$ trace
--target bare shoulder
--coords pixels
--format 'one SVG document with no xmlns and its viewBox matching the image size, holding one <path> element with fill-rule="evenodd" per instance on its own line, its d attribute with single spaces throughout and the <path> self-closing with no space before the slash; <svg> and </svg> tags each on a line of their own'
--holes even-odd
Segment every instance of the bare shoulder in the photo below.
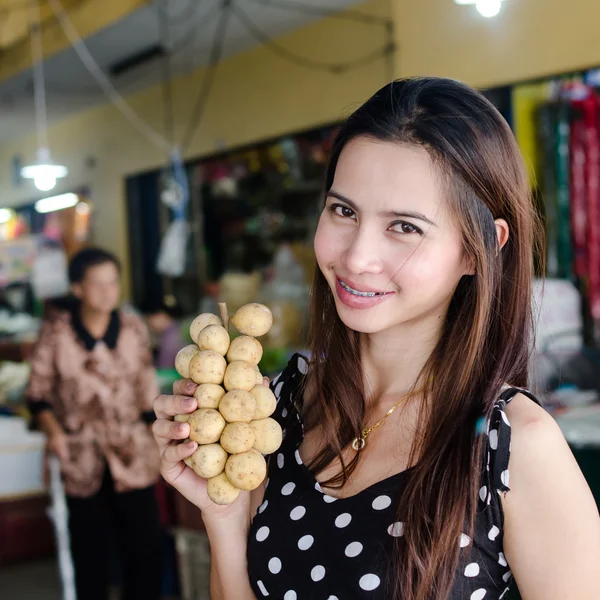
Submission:
<svg viewBox="0 0 600 600">
<path fill-rule="evenodd" d="M 583 480 L 582 475 L 570 449 L 558 425 L 552 416 L 542 407 L 523 394 L 518 393 L 507 406 L 506 413 L 511 426 L 511 449 L 509 465 L 512 491 L 516 490 L 518 495 L 529 492 L 535 494 L 543 490 L 531 488 L 534 480 L 538 486 L 549 487 L 556 485 L 556 480 L 566 476 L 571 479 Z"/>
<path fill-rule="evenodd" d="M 600 583 L 591 574 L 600 558 L 600 522 L 596 505 L 588 485 L 557 423 L 544 409 L 522 394 L 517 394 L 505 410 L 511 427 L 511 447 L 509 464 L 510 480 L 510 491 L 502 496 L 504 512 L 504 550 L 523 597 L 532 600 L 555 600 L 566 598 L 600 597 Z"/>
</svg>

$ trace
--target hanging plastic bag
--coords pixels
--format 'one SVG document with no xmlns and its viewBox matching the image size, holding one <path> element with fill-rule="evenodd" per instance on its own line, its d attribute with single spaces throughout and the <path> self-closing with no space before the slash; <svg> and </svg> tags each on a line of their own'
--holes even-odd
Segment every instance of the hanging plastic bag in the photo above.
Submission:
<svg viewBox="0 0 600 600">
<path fill-rule="evenodd" d="M 175 277 L 181 277 L 185 271 L 186 261 L 186 250 L 189 234 L 189 224 L 184 219 L 177 219 L 171 223 L 167 231 L 162 240 L 157 261 L 157 271 L 164 276 Z"/>
</svg>

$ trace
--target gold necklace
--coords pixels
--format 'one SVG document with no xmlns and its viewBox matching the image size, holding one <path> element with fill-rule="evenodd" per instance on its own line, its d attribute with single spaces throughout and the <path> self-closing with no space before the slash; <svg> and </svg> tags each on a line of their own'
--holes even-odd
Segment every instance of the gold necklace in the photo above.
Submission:
<svg viewBox="0 0 600 600">
<path fill-rule="evenodd" d="M 390 416 L 400 404 L 409 398 L 419 394 L 425 390 L 426 386 L 424 386 L 418 390 L 409 393 L 402 397 L 397 403 L 393 405 L 383 417 L 372 426 L 364 428 L 360 436 L 354 439 L 351 446 L 356 452 L 362 451 L 366 445 L 367 439 L 371 432 L 380 426 L 388 416 Z"/>
</svg>

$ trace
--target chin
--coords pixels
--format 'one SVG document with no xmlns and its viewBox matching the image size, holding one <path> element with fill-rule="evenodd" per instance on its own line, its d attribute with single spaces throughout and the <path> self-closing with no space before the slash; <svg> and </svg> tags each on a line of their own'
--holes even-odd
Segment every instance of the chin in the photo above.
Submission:
<svg viewBox="0 0 600 600">
<path fill-rule="evenodd" d="M 379 314 L 377 308 L 363 310 L 351 309 L 346 306 L 336 299 L 335 301 L 337 313 L 341 321 L 350 329 L 359 333 L 366 334 L 375 334 L 388 329 L 393 326 L 383 315 Z"/>
</svg>

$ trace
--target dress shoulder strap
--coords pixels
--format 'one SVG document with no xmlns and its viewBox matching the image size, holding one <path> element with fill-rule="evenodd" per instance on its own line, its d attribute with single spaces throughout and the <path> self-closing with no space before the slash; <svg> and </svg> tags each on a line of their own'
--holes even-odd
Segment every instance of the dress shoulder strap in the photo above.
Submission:
<svg viewBox="0 0 600 600">
<path fill-rule="evenodd" d="M 279 422 L 284 428 L 288 423 L 290 415 L 295 411 L 295 403 L 304 377 L 308 371 L 308 362 L 307 358 L 297 352 L 290 359 L 287 365 L 284 369 L 270 384 L 270 388 L 273 392 L 277 401 L 277 406 L 273 418 Z"/>
<path fill-rule="evenodd" d="M 511 448 L 511 425 L 506 412 L 506 407 L 518 393 L 523 394 L 539 405 L 539 400 L 530 392 L 526 389 L 514 387 L 505 387 L 494 404 L 488 430 L 487 468 L 489 472 L 492 488 L 502 493 L 510 491 L 509 482 L 509 464 Z"/>
</svg>

